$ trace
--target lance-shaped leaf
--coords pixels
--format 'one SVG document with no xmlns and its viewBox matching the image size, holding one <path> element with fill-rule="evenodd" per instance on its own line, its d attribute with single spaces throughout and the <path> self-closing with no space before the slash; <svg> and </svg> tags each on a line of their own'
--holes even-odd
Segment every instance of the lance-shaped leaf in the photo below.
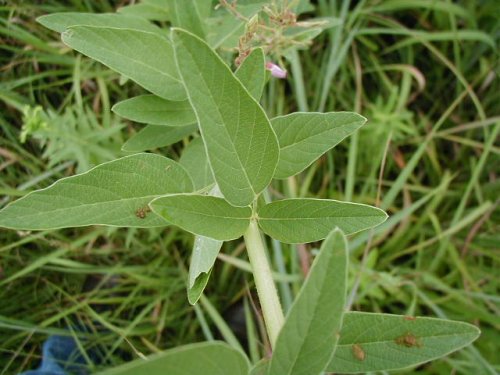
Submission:
<svg viewBox="0 0 500 375">
<path fill-rule="evenodd" d="M 197 37 L 184 31 L 175 28 L 172 35 L 175 51 L 176 61 L 187 91 L 189 99 L 196 113 L 200 130 L 205 144 L 215 179 L 222 193 L 229 203 L 236 206 L 245 206 L 251 203 L 255 198 L 269 183 L 273 175 L 278 160 L 279 152 L 277 140 L 264 111 L 220 58 L 207 44 Z"/>
<path fill-rule="evenodd" d="M 181 140 L 193 132 L 198 128 L 196 124 L 196 117 L 189 103 L 188 102 L 171 102 L 153 95 L 144 95 L 117 103 L 113 108 L 116 113 L 121 116 L 135 121 L 153 124 L 158 123 L 157 125 L 149 125 L 130 138 L 123 146 L 121 150 L 132 152 L 140 152 L 170 145 Z M 236 72 L 235 75 L 245 87 L 250 87 L 251 93 L 256 99 L 260 99 L 265 81 L 264 62 L 262 52 L 256 49 L 245 60 Z M 188 119 L 191 119 L 190 125 L 180 127 L 181 123 Z M 168 125 L 178 127 L 172 129 L 163 127 L 158 125 Z M 180 111 L 175 105 L 176 103 L 183 107 Z M 185 103 L 189 104 L 189 109 L 182 106 Z M 167 109 L 162 109 L 162 104 L 166 104 Z"/>
<path fill-rule="evenodd" d="M 98 373 L 101 375 L 140 375 L 144 374 L 153 375 L 191 375 L 195 374 L 212 375 L 248 375 L 249 368 L 248 359 L 239 351 L 222 342 L 208 342 L 183 346 L 168 350 L 151 356 L 145 359 L 138 359 L 115 368 Z"/>
<path fill-rule="evenodd" d="M 446 355 L 471 343 L 479 336 L 480 332 L 478 328 L 470 324 L 440 319 L 421 317 L 411 317 L 387 314 L 351 312 L 344 315 L 344 320 L 336 352 L 326 371 L 337 373 L 365 373 L 375 371 L 402 369 L 420 364 Z"/>
<path fill-rule="evenodd" d="M 188 124 L 193 124 L 197 121 L 194 113 L 189 103 L 185 102 L 171 102 L 153 95 L 144 95 L 117 103 L 112 109 L 119 115 L 134 121 L 158 125 L 152 125 L 147 126 L 127 141 L 122 147 L 123 151 L 139 152 L 169 145 L 180 140 L 197 129 L 197 125 L 185 126 L 181 129 L 171 129 L 159 127 L 160 125 L 179 126 L 188 119 L 193 120 Z M 243 85 L 250 88 L 251 94 L 258 100 L 262 94 L 265 81 L 264 58 L 261 50 L 256 48 L 243 62 L 235 74 Z M 185 103 L 190 107 L 184 108 Z M 180 110 L 177 105 L 182 106 Z M 164 109 L 162 104 L 166 104 Z"/>
<path fill-rule="evenodd" d="M 211 6 L 211 1 L 203 0 L 194 0 L 190 1 L 180 0 L 168 0 L 171 17 L 171 21 L 173 26 L 192 31 L 196 35 L 201 38 L 205 38 L 204 18 L 208 16 Z"/>
<path fill-rule="evenodd" d="M 73 26 L 62 33 L 62 39 L 65 44 L 81 53 L 94 59 L 132 80 L 154 94 L 163 98 L 176 101 L 186 99 L 186 94 L 178 75 L 174 61 L 172 46 L 168 39 L 153 33 L 128 29 L 120 29 L 107 27 Z"/>
<path fill-rule="evenodd" d="M 160 147 L 164 147 L 170 145 L 179 141 L 186 137 L 197 129 L 197 125 L 195 124 L 181 127 L 169 127 L 153 125 L 149 125 L 140 130 L 140 131 L 129 139 L 122 147 L 122 151 L 133 152 L 138 152 L 155 149 Z"/>
<path fill-rule="evenodd" d="M 216 240 L 205 236 L 195 236 L 191 261 L 189 270 L 188 285 L 187 291 L 188 299 L 191 305 L 195 305 L 199 299 L 208 282 L 212 268 L 223 244 L 223 241 Z"/>
<path fill-rule="evenodd" d="M 223 242 L 204 236 L 195 236 L 189 271 L 187 294 L 189 302 L 193 305 L 196 304 L 207 284 L 214 264 L 222 246 Z M 203 142 L 201 138 L 196 138 L 184 149 L 181 157 L 180 162 L 186 169 L 191 176 L 194 182 L 195 190 L 199 190 L 214 183 L 213 175 L 208 160 Z M 261 49 L 255 49 L 243 62 L 235 73 L 236 76 L 240 81 L 249 91 L 253 97 L 258 101 L 261 97 L 266 78 L 264 66 L 265 62 L 263 53 Z M 209 195 L 217 196 L 221 196 L 217 185 Z"/>
<path fill-rule="evenodd" d="M 196 304 L 207 284 L 214 264 L 222 246 L 223 242 L 208 237 L 200 236 L 195 236 L 191 260 L 190 262 L 187 293 L 189 302 L 193 305 Z M 180 162 L 186 169 L 191 176 L 194 182 L 195 190 L 199 190 L 214 183 L 213 175 L 208 160 L 203 142 L 201 138 L 196 138 L 184 149 L 181 157 Z M 258 101 L 261 97 L 265 81 L 264 58 L 262 50 L 256 49 L 246 58 L 235 73 L 236 76 L 240 81 L 250 92 L 253 97 Z M 217 186 L 208 194 L 214 196 L 221 196 L 219 189 Z"/>
<path fill-rule="evenodd" d="M 256 48 L 248 55 L 236 71 L 235 75 L 245 87 L 255 100 L 260 101 L 266 81 L 265 58 L 262 48 Z"/>
<path fill-rule="evenodd" d="M 243 235 L 248 226 L 252 212 L 251 207 L 235 207 L 229 204 L 226 200 L 216 197 L 203 195 L 177 194 L 157 198 L 150 203 L 150 206 L 154 212 L 161 216 L 171 223 L 194 234 L 204 236 L 223 241 L 236 239 Z"/>
<path fill-rule="evenodd" d="M 136 17 L 140 17 L 148 20 L 155 21 L 168 21 L 170 18 L 170 13 L 165 1 L 159 0 L 144 0 L 139 3 L 137 3 L 120 7 L 117 11 L 120 14 L 126 15 L 130 15 Z"/>
<path fill-rule="evenodd" d="M 346 234 L 350 234 L 373 227 L 387 220 L 387 213 L 375 207 L 359 204 L 322 199 L 286 199 L 284 200 L 276 201 L 261 207 L 258 212 L 258 222 L 265 233 L 278 240 L 287 243 L 303 243 L 316 241 L 324 239 L 334 227 L 338 227 Z"/>
<path fill-rule="evenodd" d="M 131 15 L 125 15 L 113 13 L 104 13 L 100 14 L 71 12 L 65 12 L 61 13 L 55 13 L 38 17 L 36 21 L 49 29 L 60 33 L 64 32 L 68 27 L 75 26 L 91 26 L 108 27 L 137 30 L 146 32 L 161 33 L 161 29 L 143 18 L 135 17 Z"/>
<path fill-rule="evenodd" d="M 280 116 L 272 119 L 271 123 L 279 141 L 280 149 L 280 159 L 274 177 L 280 179 L 289 177 L 301 172 L 322 155 L 358 129 L 366 122 L 366 118 L 351 112 L 334 112 L 330 113 L 294 113 L 284 116 Z"/>
<path fill-rule="evenodd" d="M 334 229 L 322 244 L 319 254 L 314 261 L 310 272 L 293 305 L 279 334 L 268 372 L 269 375 L 311 375 L 320 374 L 331 360 L 337 343 L 344 313 L 347 283 L 347 263 L 348 259 L 346 239 L 340 230 Z"/>
<path fill-rule="evenodd" d="M 137 154 L 102 164 L 82 174 L 61 179 L 44 189 L 33 192 L 10 204 L 0 211 L 0 226 L 15 229 L 40 230 L 97 225 L 104 225 L 124 227 L 151 227 L 169 225 L 164 219 L 152 213 L 147 204 L 156 197 L 167 194 L 192 191 L 192 182 L 188 174 L 180 164 L 162 156 L 151 154 Z"/>
<path fill-rule="evenodd" d="M 194 183 L 195 190 L 200 190 L 210 185 L 214 184 L 214 179 L 208 160 L 202 138 L 199 137 L 192 140 L 184 149 L 181 157 L 179 161 L 189 173 Z"/>
<path fill-rule="evenodd" d="M 112 109 L 115 113 L 122 117 L 136 122 L 154 125 L 179 126 L 185 126 L 191 124 L 196 123 L 196 117 L 188 101 L 169 101 L 154 95 L 142 95 L 137 97 L 131 98 L 120 102 L 114 105 Z"/>
<path fill-rule="evenodd" d="M 223 241 L 219 241 L 208 237 L 196 235 L 195 237 L 192 252 L 192 256 L 190 261 L 188 283 L 187 293 L 189 302 L 193 305 L 196 304 L 208 282 L 212 268 L 223 244 Z M 208 195 L 212 196 L 221 197 L 221 194 L 216 184 L 210 191 Z"/>
</svg>

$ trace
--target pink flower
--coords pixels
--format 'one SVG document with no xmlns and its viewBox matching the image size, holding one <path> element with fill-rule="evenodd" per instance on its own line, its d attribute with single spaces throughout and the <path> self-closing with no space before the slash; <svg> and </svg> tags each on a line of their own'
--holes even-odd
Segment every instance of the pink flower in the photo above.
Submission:
<svg viewBox="0 0 500 375">
<path fill-rule="evenodd" d="M 266 65 L 266 69 L 270 71 L 272 76 L 276 77 L 277 78 L 283 79 L 287 77 L 287 71 L 282 68 L 279 66 L 271 62 L 267 62 Z"/>
</svg>

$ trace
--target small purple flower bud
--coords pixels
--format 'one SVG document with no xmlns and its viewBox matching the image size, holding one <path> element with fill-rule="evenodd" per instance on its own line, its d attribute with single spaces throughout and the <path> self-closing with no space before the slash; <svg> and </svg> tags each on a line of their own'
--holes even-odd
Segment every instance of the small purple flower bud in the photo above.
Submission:
<svg viewBox="0 0 500 375">
<path fill-rule="evenodd" d="M 287 71 L 283 69 L 279 66 L 271 62 L 267 62 L 266 65 L 266 69 L 270 71 L 272 76 L 277 77 L 275 78 L 285 79 L 287 76 Z"/>
</svg>

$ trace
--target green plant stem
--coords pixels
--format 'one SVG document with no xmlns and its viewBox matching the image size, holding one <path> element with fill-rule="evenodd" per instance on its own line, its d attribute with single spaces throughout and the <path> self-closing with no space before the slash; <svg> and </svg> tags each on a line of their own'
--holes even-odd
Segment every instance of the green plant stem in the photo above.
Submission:
<svg viewBox="0 0 500 375">
<path fill-rule="evenodd" d="M 260 302 L 267 331 L 272 348 L 274 348 L 279 332 L 284 323 L 284 317 L 276 287 L 273 281 L 269 262 L 265 250 L 261 235 L 256 221 L 252 220 L 244 236 L 246 246 L 249 258 L 253 271 L 254 278 Z"/>
</svg>

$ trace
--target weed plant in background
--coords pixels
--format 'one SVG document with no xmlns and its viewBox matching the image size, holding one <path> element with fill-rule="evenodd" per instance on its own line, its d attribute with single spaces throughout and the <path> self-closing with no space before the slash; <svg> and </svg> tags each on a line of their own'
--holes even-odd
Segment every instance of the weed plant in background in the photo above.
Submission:
<svg viewBox="0 0 500 375">
<path fill-rule="evenodd" d="M 112 108 L 117 115 L 147 125 L 124 144 L 123 151 L 140 152 L 183 142 L 167 149 L 178 161 L 153 153 L 135 154 L 102 164 L 80 175 L 64 178 L 9 205 L 0 212 L 0 225 L 17 230 L 40 230 L 27 239 L 43 239 L 52 229 L 95 225 L 131 228 L 123 240 L 140 248 L 134 228 L 148 228 L 149 240 L 161 252 L 148 260 L 130 258 L 117 266 L 88 267 L 84 262 L 66 258 L 72 250 L 119 231 L 96 228 L 48 256 L 3 280 L 5 286 L 39 268 L 82 275 L 100 272 L 104 277 L 81 303 L 56 286 L 52 287 L 71 304 L 67 311 L 59 311 L 32 332 L 67 334 L 68 330 L 45 329 L 61 319 L 85 352 L 92 353 L 94 344 L 104 349 L 101 367 L 126 359 L 123 351 L 157 352 L 164 347 L 163 328 L 169 318 L 184 311 L 183 303 L 170 310 L 167 305 L 185 276 L 166 276 L 165 261 L 172 258 L 183 264 L 178 248 L 190 241 L 175 226 L 195 234 L 188 276 L 188 296 L 207 340 L 214 339 L 204 313 L 214 322 L 228 345 L 216 342 L 183 346 L 107 371 L 111 373 L 162 372 L 232 374 L 318 374 L 324 371 L 347 373 L 402 369 L 443 356 L 475 340 L 479 330 L 469 324 L 433 318 L 414 317 L 416 312 L 446 316 L 433 297 L 397 271 L 410 267 L 403 257 L 436 242 L 423 236 L 434 213 L 455 176 L 441 175 L 432 189 L 423 184 L 416 165 L 434 144 L 441 124 L 469 93 L 483 121 L 466 126 L 467 130 L 484 128 L 484 149 L 447 232 L 438 235 L 439 247 L 430 269 L 437 273 L 452 243 L 448 237 L 482 215 L 490 215 L 495 206 L 480 196 L 481 205 L 470 213 L 464 209 L 490 153 L 498 130 L 495 119 L 488 119 L 473 90 L 457 91 L 457 99 L 439 120 L 407 163 L 402 142 L 420 137 L 435 109 L 418 126 L 412 109 L 412 78 L 418 85 L 417 96 L 427 85 L 422 73 L 412 67 L 414 43 L 420 43 L 441 59 L 463 84 L 463 74 L 428 41 L 451 36 L 413 33 L 391 19 L 377 18 L 377 13 L 404 9 L 409 6 L 391 2 L 381 5 L 319 2 L 316 13 L 324 18 L 296 17 L 315 9 L 308 2 L 286 3 L 242 1 L 235 3 L 223 1 L 214 9 L 211 2 L 168 1 L 168 8 L 148 1 L 120 9 L 120 14 L 54 14 L 39 18 L 40 23 L 60 33 L 65 44 L 121 73 L 121 84 L 130 79 L 152 93 L 121 101 Z M 58 114 L 26 110 L 24 134 L 48 141 L 45 154 L 54 164 L 77 159 L 80 172 L 110 158 L 119 152 L 101 152 L 120 141 L 120 126 L 112 127 L 109 114 L 102 117 L 104 129 L 94 141 L 95 120 L 73 126 L 75 136 L 58 124 L 47 133 L 47 126 Z M 220 280 L 232 280 L 227 267 L 216 270 L 215 259 L 253 273 L 263 317 L 256 328 L 248 298 L 244 297 L 249 360 L 224 321 L 202 293 L 211 277 L 220 287 L 210 292 L 211 296 L 238 285 L 235 281 L 224 287 Z M 398 47 L 405 64 L 379 64 L 368 35 L 409 35 Z M 379 195 L 382 187 L 391 184 L 380 205 L 393 213 L 389 221 L 379 208 L 321 197 L 335 186 L 339 193 L 327 193 L 350 202 L 358 190 L 362 201 L 378 203 L 365 197 Z M 289 63 L 291 88 L 300 113 L 283 90 L 283 82 L 270 79 L 265 67 L 280 77 Z M 365 118 L 353 112 L 324 112 L 325 108 L 337 108 L 336 101 L 341 101 L 340 107 L 361 109 L 366 100 L 366 113 L 376 126 L 363 126 Z M 394 182 L 382 181 L 390 141 L 395 142 L 394 165 L 388 164 L 389 171 L 398 171 Z M 325 53 L 304 50 L 313 39 L 327 34 L 332 41 Z M 332 157 L 331 149 L 352 133 L 348 157 Z M 423 283 L 457 298 L 457 293 L 428 273 Z M 324 240 L 310 269 L 304 244 Z M 273 261 L 279 272 L 271 271 L 261 230 L 272 238 Z M 480 318 L 493 325 L 491 295 L 476 296 L 487 305 Z M 405 309 L 409 315 L 346 312 L 352 305 L 379 312 Z M 463 351 L 487 372 L 494 369 L 476 350 Z M 363 91 L 363 74 L 383 84 L 383 90 Z M 348 247 L 355 256 L 364 247 L 362 262 L 350 267 L 357 275 L 349 275 Z M 26 322 L 1 318 L 3 326 L 29 332 Z M 457 33 L 491 46 L 489 35 L 461 31 Z M 243 236 L 250 264 L 235 256 L 243 249 L 233 240 Z M 410 228 L 406 221 L 423 206 L 427 213 Z M 95 306 L 122 300 L 117 311 L 110 313 Z M 130 275 L 137 288 L 113 280 L 113 275 Z M 389 266 L 397 259 L 394 272 L 373 272 L 376 263 Z M 460 7 L 437 7 L 436 13 L 446 10 L 457 17 L 464 17 Z M 300 289 L 297 274 L 299 261 L 308 277 Z M 439 170 L 438 154 L 429 152 L 429 167 Z M 78 111 L 61 115 L 61 125 L 70 113 L 92 119 L 93 113 Z M 81 310 L 76 326 L 68 317 L 71 309 Z M 236 71 L 230 69 L 233 47 L 237 46 Z M 362 58 L 374 63 L 367 72 L 360 71 Z M 405 197 L 404 208 L 397 209 L 396 199 L 402 191 Z M 369 228 L 375 228 L 352 238 L 348 246 L 345 236 Z M 397 86 L 389 72 L 401 72 L 403 79 Z M 76 153 L 59 146 L 74 139 Z M 318 199 L 307 197 L 313 185 L 319 187 Z M 448 362 L 453 369 L 471 368 L 470 364 Z M 147 288 L 164 292 L 162 297 L 148 296 Z M 105 249 L 115 261 L 125 254 Z M 83 99 L 75 88 L 75 103 L 81 108 Z M 347 72 L 350 50 L 355 74 Z M 427 262 L 420 254 L 416 264 L 419 269 Z M 219 251 L 236 246 L 231 257 Z M 102 78 L 98 87 L 107 98 Z M 187 322 L 185 332 L 197 327 Z M 233 293 L 235 301 L 242 298 L 242 293 Z M 413 203 L 411 194 L 423 195 Z M 89 325 L 92 335 L 80 330 Z M 87 353 L 87 366 L 95 366 Z M 74 71 L 86 60 L 78 59 Z M 147 338 L 157 331 L 154 343 Z M 156 327 L 148 326 L 149 314 Z M 460 273 L 468 273 L 458 261 Z M 291 285 L 297 294 L 293 304 Z M 338 172 L 347 164 L 345 176 Z M 420 6 L 435 11 L 428 3 Z M 312 63 L 320 57 L 324 64 Z M 170 224 L 168 233 L 160 230 Z"/>
</svg>

